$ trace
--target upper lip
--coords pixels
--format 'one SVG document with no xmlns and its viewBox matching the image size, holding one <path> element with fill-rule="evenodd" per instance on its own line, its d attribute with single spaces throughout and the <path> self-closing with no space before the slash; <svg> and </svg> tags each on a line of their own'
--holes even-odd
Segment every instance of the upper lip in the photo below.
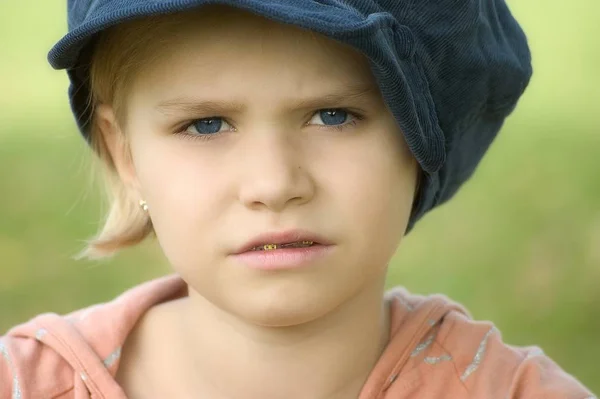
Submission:
<svg viewBox="0 0 600 399">
<path fill-rule="evenodd" d="M 332 243 L 325 238 L 315 233 L 305 230 L 300 230 L 296 229 L 294 230 L 289 230 L 277 232 L 267 232 L 256 236 L 251 239 L 235 250 L 234 254 L 238 254 L 249 251 L 256 247 L 267 244 L 282 244 L 303 241 L 311 241 L 316 244 L 329 245 Z"/>
</svg>

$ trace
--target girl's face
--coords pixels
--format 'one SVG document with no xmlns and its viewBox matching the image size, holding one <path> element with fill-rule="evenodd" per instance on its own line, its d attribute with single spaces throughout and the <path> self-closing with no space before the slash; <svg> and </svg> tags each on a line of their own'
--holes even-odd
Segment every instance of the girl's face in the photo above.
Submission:
<svg viewBox="0 0 600 399">
<path fill-rule="evenodd" d="M 273 326 L 294 325 L 321 318 L 360 293 L 382 289 L 388 263 L 406 229 L 414 194 L 418 166 L 405 145 L 397 124 L 381 98 L 367 61 L 350 48 L 316 35 L 238 12 L 196 18 L 180 24 L 167 40 L 156 40 L 155 59 L 138 74 L 127 102 L 127 120 L 122 129 L 129 138 L 132 163 L 115 155 L 122 177 L 132 183 L 147 202 L 157 238 L 173 268 L 188 282 L 191 295 L 200 295 L 222 310 L 256 324 Z M 292 229 L 310 230 L 333 243 L 329 253 L 306 266 L 290 270 L 268 271 L 251 269 L 231 254 L 260 233 L 286 231 Z"/>
</svg>

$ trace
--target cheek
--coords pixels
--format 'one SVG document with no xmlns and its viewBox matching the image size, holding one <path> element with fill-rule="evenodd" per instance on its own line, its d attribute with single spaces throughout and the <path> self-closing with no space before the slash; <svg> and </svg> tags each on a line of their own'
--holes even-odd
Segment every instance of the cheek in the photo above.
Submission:
<svg viewBox="0 0 600 399">
<path fill-rule="evenodd" d="M 198 148 L 193 146 L 171 145 L 166 140 L 156 140 L 156 142 L 149 141 L 138 147 L 134 155 L 136 171 L 143 195 L 148 203 L 155 231 L 160 244 L 171 263 L 183 267 L 196 261 L 190 254 L 190 248 L 204 252 L 210 251 L 210 236 L 215 234 L 216 217 L 224 203 L 222 199 L 224 192 L 223 181 L 215 171 L 215 166 L 210 159 L 199 153 Z M 208 248 L 203 248 L 204 243 Z"/>
<path fill-rule="evenodd" d="M 402 141 L 382 131 L 381 134 L 370 135 L 369 140 L 353 150 L 353 156 L 337 168 L 330 178 L 332 189 L 336 190 L 335 195 L 350 229 L 356 236 L 353 241 L 357 243 L 356 252 L 373 256 L 380 253 L 382 257 L 392 256 L 405 230 L 411 212 L 416 172 L 416 165 L 410 153 L 406 150 Z"/>
</svg>

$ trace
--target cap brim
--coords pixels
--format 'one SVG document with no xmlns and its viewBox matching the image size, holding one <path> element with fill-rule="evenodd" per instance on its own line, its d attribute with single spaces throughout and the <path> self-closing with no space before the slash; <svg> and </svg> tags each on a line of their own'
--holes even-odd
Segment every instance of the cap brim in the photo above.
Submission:
<svg viewBox="0 0 600 399">
<path fill-rule="evenodd" d="M 126 21 L 153 15 L 168 14 L 187 10 L 205 5 L 226 5 L 245 10 L 281 23 L 291 24 L 335 38 L 343 39 L 345 37 L 363 34 L 378 28 L 381 22 L 380 18 L 364 18 L 352 9 L 333 5 L 319 3 L 309 0 L 199 0 L 164 1 L 150 4 L 143 2 L 132 5 L 130 0 L 117 0 L 100 7 L 89 14 L 82 23 L 67 34 L 51 49 L 48 55 L 48 60 L 51 66 L 56 69 L 66 69 L 75 67 L 82 50 L 96 34 L 110 27 Z"/>
</svg>

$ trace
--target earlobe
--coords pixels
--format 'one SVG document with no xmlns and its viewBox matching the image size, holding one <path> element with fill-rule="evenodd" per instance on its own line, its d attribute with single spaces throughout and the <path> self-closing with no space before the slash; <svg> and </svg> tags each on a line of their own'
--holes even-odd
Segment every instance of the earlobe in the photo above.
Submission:
<svg viewBox="0 0 600 399">
<path fill-rule="evenodd" d="M 104 142 L 118 174 L 125 185 L 135 189 L 139 189 L 139 185 L 137 179 L 129 145 L 124 135 L 118 122 L 113 108 L 106 104 L 98 104 L 95 111 L 96 123 Z"/>
</svg>

